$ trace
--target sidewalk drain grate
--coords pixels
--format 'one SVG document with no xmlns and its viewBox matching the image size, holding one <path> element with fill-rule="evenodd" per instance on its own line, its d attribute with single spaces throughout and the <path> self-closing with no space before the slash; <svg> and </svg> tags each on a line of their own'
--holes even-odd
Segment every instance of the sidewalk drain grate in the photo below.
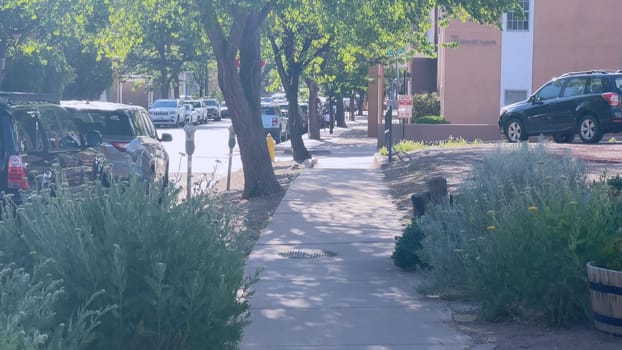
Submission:
<svg viewBox="0 0 622 350">
<path fill-rule="evenodd" d="M 278 253 L 280 256 L 291 259 L 306 259 L 327 258 L 334 257 L 338 254 L 332 251 L 313 249 L 305 249 L 301 250 L 294 250 L 283 252 Z"/>
</svg>

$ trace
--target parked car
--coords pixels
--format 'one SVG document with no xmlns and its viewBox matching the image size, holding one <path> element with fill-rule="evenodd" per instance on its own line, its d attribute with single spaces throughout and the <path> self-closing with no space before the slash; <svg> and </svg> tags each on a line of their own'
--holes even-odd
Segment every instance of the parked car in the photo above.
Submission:
<svg viewBox="0 0 622 350">
<path fill-rule="evenodd" d="M 221 120 L 220 107 L 220 103 L 215 99 L 205 99 L 204 102 L 207 108 L 208 114 L 208 118 L 216 121 L 220 121 Z"/>
<path fill-rule="evenodd" d="M 188 103 L 184 103 L 185 113 L 185 123 L 195 125 L 199 124 L 199 111 L 194 108 L 192 104 Z"/>
<path fill-rule="evenodd" d="M 545 84 L 526 100 L 506 106 L 501 109 L 498 124 L 508 141 L 513 142 L 527 140 L 529 136 L 540 135 L 552 135 L 555 142 L 571 142 L 577 133 L 583 143 L 596 143 L 600 141 L 605 133 L 613 133 L 622 131 L 622 108 L 620 95 L 622 94 L 622 72 L 592 71 L 566 73 L 553 79 Z"/>
<path fill-rule="evenodd" d="M 156 129 L 150 119 L 146 110 L 140 106 L 92 101 L 62 101 L 62 106 L 72 113 L 73 118 L 82 130 L 89 132 L 95 131 L 103 135 L 103 143 L 97 147 L 106 157 L 112 165 L 112 174 L 115 178 L 123 180 L 130 178 L 130 170 L 134 169 L 136 175 L 139 179 L 149 182 L 161 182 L 166 186 L 168 182 L 169 157 L 161 142 L 173 141 L 171 134 L 165 133 L 158 137 Z"/>
<path fill-rule="evenodd" d="M 225 101 L 222 101 L 220 104 L 220 112 L 221 118 L 230 118 L 230 116 L 228 108 Z"/>
<path fill-rule="evenodd" d="M 92 182 L 98 179 L 105 184 L 110 183 L 109 165 L 104 155 L 95 148 L 102 144 L 102 134 L 96 131 L 85 131 L 80 129 L 68 111 L 58 104 L 58 99 L 52 95 L 0 92 L 0 197 L 10 193 L 18 204 L 23 201 L 23 193 L 33 192 L 44 188 L 53 188 L 58 179 L 63 179 L 72 190 L 84 189 Z"/>
<path fill-rule="evenodd" d="M 158 99 L 149 107 L 149 115 L 154 125 L 159 126 L 166 126 L 183 127 L 185 124 L 185 108 L 181 99 Z"/>
<path fill-rule="evenodd" d="M 262 119 L 264 130 L 266 135 L 270 134 L 276 143 L 280 143 L 288 138 L 287 125 L 287 119 L 281 113 L 280 109 L 278 105 L 272 104 L 261 104 L 262 115 Z"/>
<path fill-rule="evenodd" d="M 193 99 L 184 100 L 185 105 L 186 104 L 191 104 L 194 110 L 196 111 L 199 124 L 203 124 L 207 123 L 208 117 L 208 112 L 207 107 L 203 101 L 201 100 Z"/>
</svg>

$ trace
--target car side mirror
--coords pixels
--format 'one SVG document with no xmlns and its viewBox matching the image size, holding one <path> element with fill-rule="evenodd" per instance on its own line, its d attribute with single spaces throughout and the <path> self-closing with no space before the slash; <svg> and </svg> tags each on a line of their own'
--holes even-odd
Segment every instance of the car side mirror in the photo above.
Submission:
<svg viewBox="0 0 622 350">
<path fill-rule="evenodd" d="M 91 130 L 86 133 L 86 142 L 85 146 L 88 147 L 95 147 L 101 145 L 103 141 L 103 137 L 101 133 L 97 130 Z"/>
<path fill-rule="evenodd" d="M 173 139 L 171 134 L 167 133 L 163 133 L 159 139 L 162 142 L 171 142 Z"/>
</svg>

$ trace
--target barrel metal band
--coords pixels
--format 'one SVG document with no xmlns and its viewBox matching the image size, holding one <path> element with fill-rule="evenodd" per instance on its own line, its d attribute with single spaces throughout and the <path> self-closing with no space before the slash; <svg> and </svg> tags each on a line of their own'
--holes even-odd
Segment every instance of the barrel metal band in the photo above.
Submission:
<svg viewBox="0 0 622 350">
<path fill-rule="evenodd" d="M 622 295 L 622 287 L 621 287 L 606 285 L 600 283 L 590 282 L 589 285 L 591 290 L 611 294 Z"/>
<path fill-rule="evenodd" d="M 612 317 L 603 315 L 596 312 L 594 312 L 594 319 L 599 322 L 605 324 L 618 327 L 622 327 L 622 319 L 620 318 Z"/>
</svg>

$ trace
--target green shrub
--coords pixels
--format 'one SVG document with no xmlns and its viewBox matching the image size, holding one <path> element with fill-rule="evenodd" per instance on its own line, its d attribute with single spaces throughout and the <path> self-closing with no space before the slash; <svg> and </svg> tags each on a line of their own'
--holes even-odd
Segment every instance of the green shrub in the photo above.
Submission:
<svg viewBox="0 0 622 350">
<path fill-rule="evenodd" d="M 393 151 L 396 153 L 406 153 L 431 147 L 435 146 L 445 148 L 460 147 L 464 147 L 470 145 L 478 145 L 481 141 L 476 139 L 470 142 L 462 138 L 456 138 L 451 136 L 446 140 L 434 142 L 415 141 L 409 140 L 403 140 L 393 146 Z M 379 151 L 380 155 L 386 156 L 388 155 L 388 151 L 385 145 Z"/>
<path fill-rule="evenodd" d="M 427 92 L 415 94 L 413 96 L 413 121 L 420 117 L 427 116 L 436 116 L 440 115 L 440 99 L 438 93 L 434 92 L 431 93 Z"/>
<path fill-rule="evenodd" d="M 192 200 L 177 203 L 177 191 L 160 192 L 157 185 L 146 193 L 144 185 L 116 183 L 109 188 L 95 186 L 88 191 L 73 193 L 61 186 L 54 197 L 42 193 L 17 210 L 17 216 L 5 215 L 0 228 L 0 237 L 17 250 L 5 253 L 1 260 L 18 261 L 33 266 L 36 261 L 51 259 L 54 263 L 50 275 L 63 280 L 65 296 L 55 311 L 61 317 L 69 317 L 96 291 L 104 291 L 93 303 L 93 307 L 114 307 L 114 311 L 104 315 L 95 331 L 94 341 L 87 349 L 194 349 L 208 346 L 213 349 L 235 348 L 247 319 L 249 288 L 255 278 L 244 277 L 245 255 L 231 248 L 233 227 L 231 212 L 211 194 L 197 195 Z M 30 261 L 23 259 L 25 251 Z"/>
<path fill-rule="evenodd" d="M 420 258 L 421 251 L 423 247 L 421 243 L 424 237 L 424 235 L 419 226 L 415 218 L 413 218 L 410 224 L 405 229 L 402 235 L 396 238 L 396 244 L 394 252 L 392 254 L 392 258 L 395 265 L 401 268 L 408 270 L 424 269 L 428 267 L 426 263 Z"/>
<path fill-rule="evenodd" d="M 433 266 L 430 276 L 430 288 L 443 292 L 456 288 L 459 294 L 477 299 L 482 302 L 483 315 L 489 319 L 516 317 L 559 325 L 585 319 L 589 308 L 587 293 L 585 263 L 591 260 L 597 260 L 605 256 L 610 243 L 620 238 L 621 213 L 602 181 L 587 186 L 585 164 L 566 155 L 560 157 L 540 146 L 530 149 L 528 145 L 521 145 L 516 148 L 498 150 L 485 157 L 483 162 L 474 168 L 471 180 L 460 189 L 453 205 L 440 205 L 429 209 L 421 221 L 421 227 L 426 237 L 423 242 L 426 262 Z"/>
<path fill-rule="evenodd" d="M 59 350 L 68 349 L 86 349 L 92 340 L 93 330 L 97 325 L 101 316 L 112 309 L 86 310 L 99 293 L 94 294 L 85 304 L 77 310 L 74 318 L 62 320 L 55 314 L 55 307 L 63 295 L 62 280 L 52 280 L 45 272 L 45 266 L 50 265 L 48 261 L 36 266 L 32 273 L 27 273 L 23 268 L 19 268 L 12 264 L 0 264 L 0 349 L 7 350 L 55 349 Z"/>
<path fill-rule="evenodd" d="M 449 124 L 442 116 L 436 115 L 423 115 L 425 116 L 415 117 L 414 119 L 414 123 L 417 124 Z"/>
</svg>

